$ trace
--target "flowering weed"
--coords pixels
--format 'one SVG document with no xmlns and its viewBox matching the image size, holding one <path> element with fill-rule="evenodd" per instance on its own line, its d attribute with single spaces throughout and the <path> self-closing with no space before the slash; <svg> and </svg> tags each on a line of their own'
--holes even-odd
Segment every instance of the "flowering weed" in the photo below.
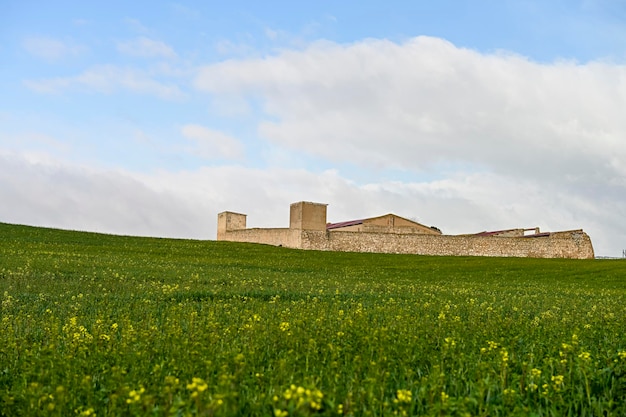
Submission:
<svg viewBox="0 0 626 417">
<path fill-rule="evenodd" d="M 121 237 L 14 226 L 0 225 L 0 416 L 39 415 L 129 416 L 236 415 L 260 416 L 525 415 L 626 415 L 626 264 L 622 261 L 593 261 L 430 257 L 390 255 L 307 252 L 247 244 Z"/>
</svg>

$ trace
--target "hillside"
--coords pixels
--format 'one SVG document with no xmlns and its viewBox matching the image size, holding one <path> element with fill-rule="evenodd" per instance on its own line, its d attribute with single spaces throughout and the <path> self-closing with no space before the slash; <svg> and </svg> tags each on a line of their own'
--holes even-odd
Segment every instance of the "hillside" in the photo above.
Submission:
<svg viewBox="0 0 626 417">
<path fill-rule="evenodd" d="M 2 299 L 0 338 L 0 416 L 33 415 L 235 415 L 394 415 L 462 415 L 529 414 L 578 415 L 585 413 L 626 414 L 626 263 L 618 260 L 574 260 L 420 256 L 302 251 L 259 245 L 224 242 L 127 237 L 0 224 L 0 292 Z"/>
</svg>

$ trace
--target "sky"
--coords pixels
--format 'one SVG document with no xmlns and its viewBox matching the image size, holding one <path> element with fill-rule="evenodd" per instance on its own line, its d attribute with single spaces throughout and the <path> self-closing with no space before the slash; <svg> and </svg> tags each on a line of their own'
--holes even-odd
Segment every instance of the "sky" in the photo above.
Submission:
<svg viewBox="0 0 626 417">
<path fill-rule="evenodd" d="M 300 201 L 328 203 L 328 221 L 337 222 L 392 213 L 440 228 L 445 234 L 475 233 L 487 230 L 539 227 L 544 231 L 584 229 L 592 239 L 596 255 L 621 257 L 626 245 L 626 9 L 624 0 L 342 1 L 135 1 L 1 0 L 0 11 L 0 222 L 129 235 L 203 239 L 216 239 L 217 213 L 227 210 L 248 214 L 248 227 L 288 227 L 290 203 Z"/>
</svg>

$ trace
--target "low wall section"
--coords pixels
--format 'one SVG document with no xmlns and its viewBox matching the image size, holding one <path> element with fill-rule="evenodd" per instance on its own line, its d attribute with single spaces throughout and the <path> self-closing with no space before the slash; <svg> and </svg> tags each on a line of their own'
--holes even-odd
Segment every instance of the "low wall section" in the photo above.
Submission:
<svg viewBox="0 0 626 417">
<path fill-rule="evenodd" d="M 594 251 L 589 236 L 581 230 L 566 232 L 557 232 L 543 237 L 488 237 L 437 235 L 401 234 L 362 232 L 348 232 L 340 231 L 330 232 L 280 228 L 274 229 L 246 229 L 229 231 L 222 233 L 219 240 L 266 244 L 291 248 L 311 250 L 357 252 L 384 253 L 454 256 L 524 257 L 541 258 L 559 258 L 590 259 L 594 258 Z"/>
<path fill-rule="evenodd" d="M 302 230 L 285 228 L 258 228 L 260 229 L 253 228 L 227 231 L 221 233 L 218 240 L 239 242 L 258 243 L 280 246 L 291 248 L 301 248 Z"/>
<path fill-rule="evenodd" d="M 592 259 L 594 255 L 593 248 L 589 236 L 579 229 L 578 231 L 552 233 L 548 236 L 515 238 L 509 237 L 484 237 L 466 236 L 399 234 L 377 233 L 329 232 L 302 231 L 302 249 L 339 251 L 389 253 L 453 256 L 527 257 L 542 258 L 559 258 Z"/>
<path fill-rule="evenodd" d="M 592 244 L 588 235 L 581 230 L 549 233 L 539 235 L 524 237 L 524 229 L 512 229 L 498 236 L 485 236 L 467 235 L 457 236 L 434 234 L 397 233 L 394 228 L 384 227 L 380 230 L 376 227 L 359 231 L 326 230 L 326 204 L 299 202 L 291 205 L 290 228 L 246 228 L 246 215 L 232 212 L 223 212 L 218 214 L 217 240 L 257 243 L 301 249 L 331 251 L 364 252 L 456 256 L 525 257 L 592 259 L 594 255 Z"/>
</svg>

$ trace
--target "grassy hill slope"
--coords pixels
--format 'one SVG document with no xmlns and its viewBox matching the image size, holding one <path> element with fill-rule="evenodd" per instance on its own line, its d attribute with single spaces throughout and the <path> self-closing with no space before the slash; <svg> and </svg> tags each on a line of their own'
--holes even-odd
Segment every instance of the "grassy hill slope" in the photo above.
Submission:
<svg viewBox="0 0 626 417">
<path fill-rule="evenodd" d="M 626 261 L 454 257 L 316 252 L 240 243 L 127 237 L 0 224 L 0 294 L 2 298 L 0 333 L 0 415 L 237 415 L 456 415 L 536 415 L 626 414 Z"/>
</svg>

